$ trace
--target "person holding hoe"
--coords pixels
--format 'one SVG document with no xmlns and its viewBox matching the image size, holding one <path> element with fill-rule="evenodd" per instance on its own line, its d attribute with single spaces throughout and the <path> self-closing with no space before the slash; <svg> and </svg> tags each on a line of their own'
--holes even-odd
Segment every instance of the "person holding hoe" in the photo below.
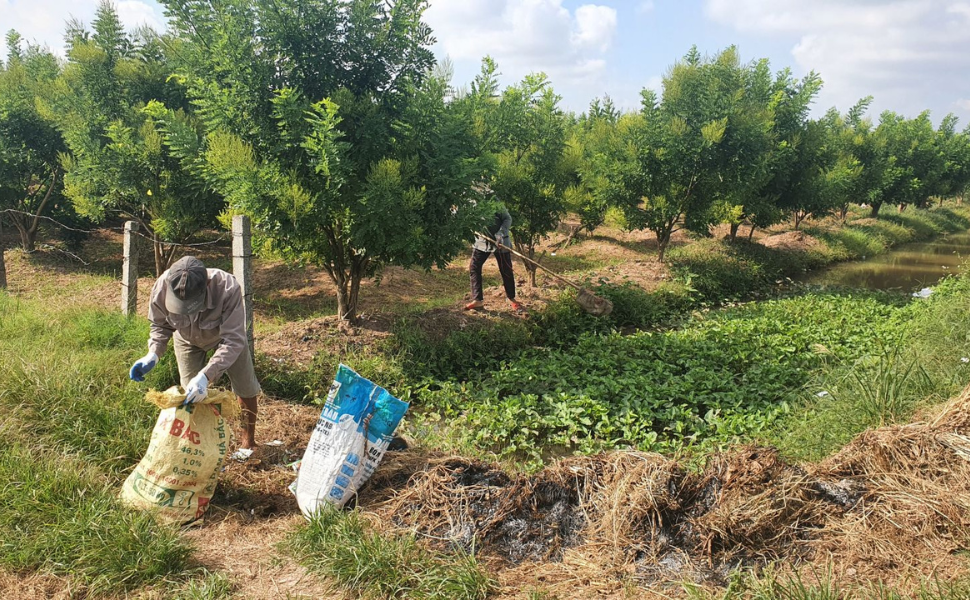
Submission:
<svg viewBox="0 0 970 600">
<path fill-rule="evenodd" d="M 511 246 L 510 229 L 512 221 L 510 213 L 501 205 L 492 216 L 492 221 L 486 225 L 484 235 L 476 233 L 472 254 L 469 265 L 470 280 L 472 301 L 465 306 L 464 310 L 480 310 L 484 308 L 484 298 L 482 286 L 482 268 L 488 257 L 493 253 L 498 264 L 503 284 L 507 298 L 513 310 L 517 312 L 524 312 L 524 308 L 516 299 L 515 282 L 511 254 L 508 250 Z"/>
<path fill-rule="evenodd" d="M 244 425 L 239 448 L 231 457 L 236 460 L 247 460 L 254 451 L 258 396 L 262 388 L 256 378 L 252 355 L 249 348 L 241 287 L 233 275 L 219 269 L 208 269 L 198 258 L 186 256 L 176 262 L 159 277 L 152 289 L 148 314 L 150 323 L 149 352 L 131 367 L 129 377 L 140 383 L 165 352 L 170 339 L 174 339 L 174 348 L 182 386 L 186 392 L 186 403 L 199 402 L 207 396 L 209 386 L 227 373 L 232 389 L 243 407 Z"/>
</svg>

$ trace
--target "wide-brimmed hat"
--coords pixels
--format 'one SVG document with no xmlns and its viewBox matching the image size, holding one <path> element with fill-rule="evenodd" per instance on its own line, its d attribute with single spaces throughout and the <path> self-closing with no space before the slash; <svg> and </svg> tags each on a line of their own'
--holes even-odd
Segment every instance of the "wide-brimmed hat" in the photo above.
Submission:
<svg viewBox="0 0 970 600">
<path fill-rule="evenodd" d="M 166 308 L 170 313 L 179 314 L 194 314 L 201 311 L 205 307 L 207 283 L 207 270 L 203 263 L 197 258 L 190 256 L 186 256 L 174 263 L 168 271 L 168 275 L 166 280 L 167 290 L 165 301 Z"/>
</svg>

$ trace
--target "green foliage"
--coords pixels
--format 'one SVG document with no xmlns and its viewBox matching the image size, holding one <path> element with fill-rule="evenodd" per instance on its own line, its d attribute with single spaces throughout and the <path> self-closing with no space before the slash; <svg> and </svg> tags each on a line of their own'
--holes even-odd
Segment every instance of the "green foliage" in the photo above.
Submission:
<svg viewBox="0 0 970 600">
<path fill-rule="evenodd" d="M 959 392 L 966 384 L 969 366 L 960 359 L 970 356 L 970 345 L 966 337 L 965 316 L 970 308 L 970 280 L 962 278 L 948 278 L 936 286 L 930 298 L 915 301 L 895 311 L 891 321 L 881 325 L 897 333 L 855 359 L 817 372 L 806 388 L 806 393 L 793 405 L 799 407 L 778 422 L 769 435 L 769 441 L 791 456 L 800 460 L 818 460 L 841 447 L 859 432 L 867 428 L 905 420 L 917 407 L 941 402 Z M 824 391 L 822 398 L 815 395 Z"/>
<path fill-rule="evenodd" d="M 389 264 L 427 268 L 441 266 L 463 249 L 479 213 L 469 202 L 471 180 L 479 173 L 468 120 L 446 100 L 449 83 L 432 73 L 431 32 L 420 19 L 425 5 L 421 0 L 401 0 L 392 4 L 331 0 L 309 4 L 295 0 L 229 0 L 212 5 L 167 1 L 173 29 L 182 41 L 178 70 L 209 136 L 199 151 L 207 181 L 228 199 L 232 210 L 249 214 L 264 245 L 293 261 L 315 262 L 325 268 L 338 289 L 338 315 L 355 320 L 361 280 Z M 164 113 L 157 113 L 167 129 L 166 142 L 188 156 L 195 147 L 185 147 Z"/>
<path fill-rule="evenodd" d="M 533 329 L 520 321 L 499 322 L 452 332 L 440 340 L 405 319 L 395 324 L 394 335 L 390 348 L 400 356 L 406 373 L 414 380 L 429 378 L 445 380 L 462 380 L 499 367 L 505 361 L 515 356 L 533 343 Z"/>
<path fill-rule="evenodd" d="M 537 349 L 524 352 L 498 369 L 466 384 L 445 385 L 418 395 L 421 404 L 459 419 L 457 428 L 473 443 L 502 455 L 538 458 L 542 447 L 559 447 L 588 452 L 603 448 L 630 446 L 653 450 L 673 450 L 685 444 L 707 444 L 762 432 L 794 401 L 813 370 L 832 360 L 851 361 L 866 354 L 894 335 L 885 324 L 896 309 L 874 297 L 814 295 L 767 302 L 721 313 L 674 331 L 582 336 L 573 346 L 557 349 Z"/>
<path fill-rule="evenodd" d="M 51 116 L 38 109 L 38 104 L 48 95 L 59 70 L 56 58 L 49 52 L 35 45 L 28 45 L 24 51 L 21 36 L 12 30 L 7 34 L 8 52 L 6 63 L 0 65 L 0 217 L 14 224 L 21 236 L 21 244 L 25 251 L 32 252 L 41 217 L 49 215 L 61 201 L 62 177 L 58 156 L 64 149 L 64 142 Z"/>
<path fill-rule="evenodd" d="M 740 300 L 769 291 L 787 279 L 829 262 L 824 255 L 817 252 L 792 252 L 768 248 L 761 244 L 743 241 L 729 242 L 708 239 L 696 241 L 690 245 L 672 249 L 668 260 L 671 270 L 688 290 L 694 300 L 702 306 Z"/>
<path fill-rule="evenodd" d="M 145 107 L 163 101 L 177 111 L 172 118 L 182 136 L 199 146 L 202 133 L 197 120 L 184 111 L 189 106 L 184 93 L 170 77 L 172 71 L 163 48 L 172 48 L 173 40 L 163 43 L 158 35 L 146 30 L 139 36 L 125 34 L 113 6 L 103 1 L 93 23 L 93 36 L 82 28 L 69 33 L 71 38 L 67 64 L 58 81 L 58 92 L 46 108 L 57 120 L 72 154 L 61 156 L 65 171 L 65 193 L 81 215 L 99 222 L 116 212 L 139 222 L 144 232 L 153 237 L 156 275 L 162 273 L 173 257 L 175 249 L 164 242 L 184 243 L 201 229 L 213 225 L 223 202 L 205 185 L 192 158 L 172 151 L 163 141 L 163 130 Z"/>
<path fill-rule="evenodd" d="M 630 229 L 651 229 L 657 236 L 662 262 L 673 232 L 682 227 L 703 233 L 730 213 L 738 217 L 743 209 L 731 210 L 767 176 L 766 153 L 770 144 L 771 115 L 763 90 L 768 75 L 766 62 L 752 67 L 741 66 L 736 47 L 732 47 L 711 58 L 703 59 L 695 48 L 673 66 L 663 83 L 664 89 L 659 104 L 651 91 L 643 90 L 643 107 L 639 114 L 620 121 L 622 154 L 611 166 L 605 178 L 605 194 L 613 204 L 623 207 Z"/>
<path fill-rule="evenodd" d="M 443 555 L 431 552 L 418 543 L 413 535 L 389 536 L 370 530 L 357 512 L 344 512 L 332 507 L 325 507 L 314 516 L 308 525 L 300 527 L 284 544 L 286 549 L 312 570 L 333 578 L 343 586 L 365 598 L 384 599 L 404 597 L 417 599 L 484 600 L 497 586 L 472 555 L 457 554 Z"/>
<path fill-rule="evenodd" d="M 546 75 L 541 73 L 528 75 L 520 83 L 507 87 L 498 98 L 493 98 L 494 87 L 491 83 L 497 76 L 497 67 L 493 61 L 485 59 L 474 89 L 478 91 L 460 101 L 477 123 L 481 150 L 493 168 L 489 184 L 497 199 L 505 205 L 512 216 L 512 230 L 515 247 L 533 260 L 539 242 L 559 224 L 566 207 L 564 195 L 569 183 L 570 169 L 567 152 L 565 116 L 559 106 L 561 98 L 554 91 Z M 535 285 L 536 267 L 526 264 L 531 283 Z"/>
</svg>

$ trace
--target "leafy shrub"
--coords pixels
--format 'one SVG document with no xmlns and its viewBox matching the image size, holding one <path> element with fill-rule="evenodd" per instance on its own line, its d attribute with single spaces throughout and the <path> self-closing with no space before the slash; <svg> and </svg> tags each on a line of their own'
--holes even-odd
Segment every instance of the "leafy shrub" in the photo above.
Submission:
<svg viewBox="0 0 970 600">
<path fill-rule="evenodd" d="M 483 373 L 500 367 L 502 363 L 515 357 L 524 349 L 532 345 L 533 329 L 530 324 L 517 321 L 500 321 L 453 332 L 441 339 L 437 339 L 410 321 L 403 320 L 395 325 L 393 338 L 387 349 L 398 355 L 403 372 L 413 380 L 420 380 L 428 377 L 444 380 L 477 378 Z"/>
</svg>

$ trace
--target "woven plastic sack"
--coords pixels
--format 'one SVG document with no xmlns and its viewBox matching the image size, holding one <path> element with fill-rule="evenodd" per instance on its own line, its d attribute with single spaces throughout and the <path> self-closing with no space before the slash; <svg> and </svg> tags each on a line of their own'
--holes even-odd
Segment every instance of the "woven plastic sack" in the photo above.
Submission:
<svg viewBox="0 0 970 600">
<path fill-rule="evenodd" d="M 324 407 L 312 434 L 299 468 L 298 477 L 291 487 L 305 516 L 310 517 L 325 503 L 342 506 L 353 496 L 375 471 L 386 451 L 394 433 L 409 405 L 356 373 L 350 368 L 341 364 L 331 387 Z"/>
<path fill-rule="evenodd" d="M 162 392 L 149 392 L 145 399 L 162 408 L 153 431 L 147 452 L 123 484 L 121 495 L 122 501 L 137 508 L 156 510 L 159 518 L 167 522 L 187 523 L 202 517 L 215 490 L 219 473 L 227 452 L 229 436 L 226 420 L 238 415 L 240 411 L 234 393 L 223 391 L 211 393 L 202 402 L 182 406 L 185 396 L 176 386 Z"/>
</svg>

